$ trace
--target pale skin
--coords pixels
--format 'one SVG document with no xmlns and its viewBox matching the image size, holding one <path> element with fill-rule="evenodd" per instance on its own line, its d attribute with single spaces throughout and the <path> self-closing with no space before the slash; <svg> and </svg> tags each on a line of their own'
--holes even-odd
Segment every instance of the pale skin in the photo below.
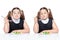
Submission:
<svg viewBox="0 0 60 40">
<path fill-rule="evenodd" d="M 56 24 L 54 20 L 52 20 L 52 29 L 50 30 L 44 30 L 41 32 L 39 33 L 43 34 L 43 32 L 55 33 L 58 33 L 58 29 Z M 35 33 L 38 33 L 39 27 L 37 20 L 37 17 L 35 17 L 34 20 L 34 28 L 33 29 Z M 40 15 L 41 19 L 45 19 L 48 18 L 48 13 L 44 10 L 41 11 L 42 14 L 40 14 L 41 16 Z M 42 11 L 43 11 L 43 12 L 42 13 Z"/>
<path fill-rule="evenodd" d="M 9 32 L 9 21 L 6 16 L 4 19 L 4 32 L 7 33 Z"/>
<path fill-rule="evenodd" d="M 14 32 L 18 32 L 25 33 L 29 33 L 30 31 L 29 27 L 28 26 L 28 25 L 24 19 L 24 25 L 23 23 L 24 29 L 22 30 L 15 30 L 10 33 Z M 4 26 L 4 32 L 7 33 L 9 32 L 9 19 L 8 21 L 7 17 L 3 20 L 5 21 Z M 13 16 L 12 14 L 11 16 L 16 19 L 20 18 L 21 13 L 20 15 L 19 10 L 15 9 L 13 12 Z"/>
</svg>

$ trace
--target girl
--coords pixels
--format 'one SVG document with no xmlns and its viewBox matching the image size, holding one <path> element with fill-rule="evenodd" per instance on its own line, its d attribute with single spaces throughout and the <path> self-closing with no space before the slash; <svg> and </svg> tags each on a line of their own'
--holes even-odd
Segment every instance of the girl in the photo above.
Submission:
<svg viewBox="0 0 60 40">
<path fill-rule="evenodd" d="M 4 32 L 7 33 L 15 32 L 28 33 L 29 32 L 29 28 L 25 20 L 24 13 L 24 12 L 17 7 L 13 8 L 12 10 L 11 12 L 10 10 L 6 18 L 5 19 L 4 28 Z"/>
<path fill-rule="evenodd" d="M 50 33 L 57 33 L 58 31 L 58 29 L 52 16 L 51 11 L 52 10 L 45 8 L 47 7 L 42 7 L 39 11 L 37 15 L 38 16 L 34 18 L 34 32 L 37 33 L 49 32 Z"/>
</svg>

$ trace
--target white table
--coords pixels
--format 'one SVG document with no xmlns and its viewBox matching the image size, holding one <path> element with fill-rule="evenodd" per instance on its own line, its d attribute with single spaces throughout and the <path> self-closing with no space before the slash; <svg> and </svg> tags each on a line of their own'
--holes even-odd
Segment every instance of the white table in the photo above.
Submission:
<svg viewBox="0 0 60 40">
<path fill-rule="evenodd" d="M 27 34 L 1 34 L 0 36 L 0 40 L 59 40 L 59 35 L 57 34 L 51 34 L 47 35 L 35 34 L 31 34 L 25 33 Z"/>
</svg>

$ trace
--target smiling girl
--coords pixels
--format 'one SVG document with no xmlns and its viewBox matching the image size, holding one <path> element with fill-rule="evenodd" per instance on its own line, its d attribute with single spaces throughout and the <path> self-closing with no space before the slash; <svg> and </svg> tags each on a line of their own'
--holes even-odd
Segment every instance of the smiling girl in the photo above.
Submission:
<svg viewBox="0 0 60 40">
<path fill-rule="evenodd" d="M 47 7 L 42 7 L 39 11 L 37 15 L 38 16 L 34 18 L 34 32 L 37 33 L 49 32 L 50 33 L 57 33 L 58 31 L 57 25 L 56 24 L 52 16 L 51 10 L 46 8 Z"/>
</svg>

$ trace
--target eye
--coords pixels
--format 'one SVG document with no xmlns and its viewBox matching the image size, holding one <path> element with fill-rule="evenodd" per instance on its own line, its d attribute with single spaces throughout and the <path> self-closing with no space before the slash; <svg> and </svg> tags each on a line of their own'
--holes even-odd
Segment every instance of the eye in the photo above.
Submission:
<svg viewBox="0 0 60 40">
<path fill-rule="evenodd" d="M 15 12 L 14 14 L 16 14 Z"/>
<path fill-rule="evenodd" d="M 43 15 L 43 13 L 40 13 L 40 15 Z"/>
</svg>

